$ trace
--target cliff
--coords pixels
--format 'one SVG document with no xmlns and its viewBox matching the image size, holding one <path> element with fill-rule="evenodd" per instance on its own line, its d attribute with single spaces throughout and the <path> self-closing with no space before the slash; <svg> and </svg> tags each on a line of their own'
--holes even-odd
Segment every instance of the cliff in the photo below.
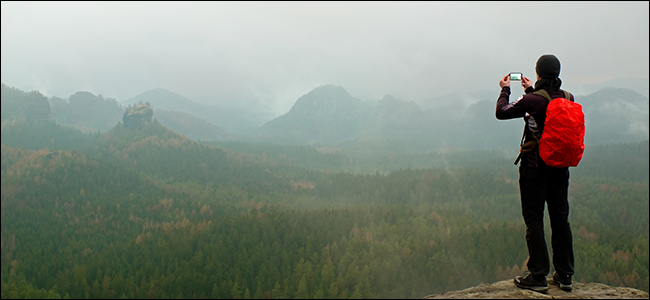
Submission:
<svg viewBox="0 0 650 300">
<path fill-rule="evenodd" d="M 131 129 L 136 129 L 140 128 L 144 125 L 152 123 L 153 111 L 152 106 L 148 103 L 144 104 L 140 103 L 133 106 L 129 106 L 124 113 L 123 122 L 125 127 Z"/>
<path fill-rule="evenodd" d="M 649 294 L 643 291 L 636 289 L 624 287 L 613 287 L 597 283 L 583 283 L 573 282 L 573 290 L 569 292 L 561 290 L 558 286 L 551 284 L 552 279 L 549 279 L 549 289 L 547 293 L 541 293 L 516 287 L 511 279 L 489 284 L 484 284 L 463 290 L 447 292 L 439 294 L 435 294 L 424 297 L 423 299 L 649 299 Z"/>
</svg>

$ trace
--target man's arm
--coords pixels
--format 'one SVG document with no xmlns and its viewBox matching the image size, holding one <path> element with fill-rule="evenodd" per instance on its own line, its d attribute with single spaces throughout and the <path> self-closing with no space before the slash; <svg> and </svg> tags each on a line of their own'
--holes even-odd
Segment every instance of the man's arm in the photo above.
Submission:
<svg viewBox="0 0 650 300">
<path fill-rule="evenodd" d="M 495 117 L 500 120 L 504 120 L 516 118 L 521 118 L 525 116 L 526 110 L 524 104 L 520 100 L 523 98 L 519 98 L 516 102 L 509 103 L 510 89 L 510 80 L 509 75 L 507 75 L 501 79 L 499 83 L 502 89 L 499 97 L 497 101 Z"/>
</svg>

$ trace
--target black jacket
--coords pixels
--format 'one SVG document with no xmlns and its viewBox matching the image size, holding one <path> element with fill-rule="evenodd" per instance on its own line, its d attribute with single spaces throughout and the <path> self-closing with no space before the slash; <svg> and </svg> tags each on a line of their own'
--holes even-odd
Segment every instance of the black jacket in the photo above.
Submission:
<svg viewBox="0 0 650 300">
<path fill-rule="evenodd" d="M 548 102 L 544 97 L 534 94 L 534 89 L 530 86 L 525 92 L 526 94 L 510 104 L 509 99 L 511 92 L 509 87 L 503 87 L 496 105 L 496 119 L 503 120 L 518 118 L 524 118 L 525 126 L 524 142 L 526 142 L 534 140 L 533 134 L 541 137 L 544 127 Z M 521 166 L 539 168 L 548 168 L 539 155 L 539 151 L 532 152 L 523 152 L 521 159 Z M 561 90 L 556 90 L 549 94 L 552 99 L 565 97 Z M 575 101 L 574 97 L 572 94 L 570 101 Z"/>
</svg>

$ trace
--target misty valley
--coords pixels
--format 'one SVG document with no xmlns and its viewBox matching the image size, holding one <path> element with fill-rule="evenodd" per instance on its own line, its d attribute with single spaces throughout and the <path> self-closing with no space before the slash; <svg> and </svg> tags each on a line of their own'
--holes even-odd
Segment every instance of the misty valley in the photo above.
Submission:
<svg viewBox="0 0 650 300">
<path fill-rule="evenodd" d="M 37 91 L 27 92 L 2 84 L 1 179 L 1 252 L 2 298 L 340 298 L 414 298 L 513 278 L 526 270 L 527 251 L 518 187 L 518 167 L 514 165 L 524 124 L 521 120 L 497 121 L 494 115 L 498 91 L 473 93 L 468 105 L 458 99 L 468 95 L 451 95 L 437 107 L 424 108 L 389 95 L 375 102 L 362 102 L 337 85 L 320 86 L 299 98 L 288 113 L 262 123 L 262 112 L 246 113 L 242 107 L 219 108 L 194 102 L 164 88 L 148 91 L 121 104 L 117 100 L 81 91 L 65 99 L 45 96 Z M 607 88 L 575 98 L 583 106 L 586 120 L 585 153 L 579 166 L 570 170 L 569 204 L 576 263 L 574 280 L 649 290 L 649 183 L 648 98 L 631 89 Z M 546 216 L 545 233 L 550 241 L 550 226 Z"/>
</svg>

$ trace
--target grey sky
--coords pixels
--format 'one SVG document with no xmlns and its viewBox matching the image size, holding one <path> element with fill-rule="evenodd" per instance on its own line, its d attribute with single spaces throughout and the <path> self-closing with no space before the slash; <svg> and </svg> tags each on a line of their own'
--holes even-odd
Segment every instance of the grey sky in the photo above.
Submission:
<svg viewBox="0 0 650 300">
<path fill-rule="evenodd" d="M 243 94 L 258 99 L 260 105 L 271 107 L 275 115 L 285 114 L 298 97 L 323 84 L 338 84 L 362 100 L 378 100 L 385 94 L 415 102 L 457 91 L 498 90 L 498 79 L 511 71 L 520 71 L 534 80 L 534 63 L 541 54 L 555 53 L 562 62 L 561 77 L 565 83 L 590 84 L 625 76 L 649 78 L 649 2 L 287 2 L 2 2 L 1 9 L 1 74 L 3 83 L 28 91 L 36 89 L 47 95 L 66 98 L 77 91 L 83 90 L 124 101 L 149 89 L 163 87 L 204 103 L 211 97 Z"/>
</svg>

